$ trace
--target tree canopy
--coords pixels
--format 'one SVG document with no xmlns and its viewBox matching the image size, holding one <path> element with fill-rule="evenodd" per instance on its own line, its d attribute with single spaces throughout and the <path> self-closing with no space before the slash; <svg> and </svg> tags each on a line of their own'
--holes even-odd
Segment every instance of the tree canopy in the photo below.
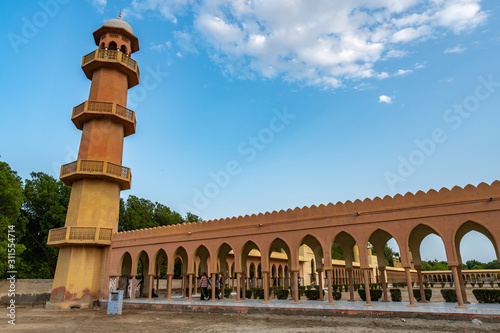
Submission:
<svg viewBox="0 0 500 333">
<path fill-rule="evenodd" d="M 201 218 L 191 213 L 187 213 L 186 217 L 184 218 L 177 212 L 162 204 L 157 202 L 154 203 L 147 199 L 141 198 L 131 195 L 126 201 L 122 199 L 120 201 L 120 210 L 118 231 L 124 231 L 178 224 L 184 223 L 201 221 Z"/>
<path fill-rule="evenodd" d="M 23 262 L 29 266 L 24 273 L 22 277 L 29 278 L 50 278 L 54 277 L 58 254 L 58 249 L 47 245 L 48 234 L 50 229 L 64 227 L 71 188 L 60 181 L 47 174 L 41 172 L 35 173 L 34 171 L 31 175 L 31 179 L 26 179 L 24 187 L 24 195 L 25 199 L 22 206 L 18 224 L 24 227 L 25 233 L 21 240 L 26 247 L 25 251 L 22 255 Z"/>
<path fill-rule="evenodd" d="M 23 194 L 22 181 L 15 171 L 13 171 L 7 163 L 0 161 L 0 248 L 0 278 L 5 278 L 5 272 L 9 270 L 7 266 L 8 264 L 8 258 L 9 243 L 10 243 L 7 231 L 10 226 L 14 226 L 13 233 L 14 238 L 10 237 L 14 245 L 16 259 L 20 256 L 26 247 L 19 242 L 19 238 L 23 233 L 22 228 L 16 226 L 23 200 Z M 16 263 L 16 268 L 21 264 L 20 259 Z"/>
</svg>

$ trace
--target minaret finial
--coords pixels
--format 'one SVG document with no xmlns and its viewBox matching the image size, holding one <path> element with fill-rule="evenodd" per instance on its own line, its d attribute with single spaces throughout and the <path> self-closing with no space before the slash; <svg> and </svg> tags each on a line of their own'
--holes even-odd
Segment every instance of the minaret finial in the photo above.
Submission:
<svg viewBox="0 0 500 333">
<path fill-rule="evenodd" d="M 120 10 L 118 18 L 121 19 L 122 15 L 122 11 Z"/>
</svg>

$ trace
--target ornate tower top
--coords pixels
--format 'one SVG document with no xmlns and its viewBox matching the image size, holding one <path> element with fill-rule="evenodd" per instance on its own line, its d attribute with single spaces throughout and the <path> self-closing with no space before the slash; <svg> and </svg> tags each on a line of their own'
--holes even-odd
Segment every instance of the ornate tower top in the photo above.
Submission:
<svg viewBox="0 0 500 333">
<path fill-rule="evenodd" d="M 104 48 L 112 42 L 114 42 L 119 50 L 129 55 L 139 50 L 139 45 L 138 38 L 134 35 L 132 27 L 125 21 L 121 19 L 121 11 L 119 17 L 114 19 L 107 20 L 102 26 L 93 33 L 94 38 L 96 45 L 100 48 Z M 124 52 L 121 47 L 122 45 L 129 46 Z"/>
</svg>

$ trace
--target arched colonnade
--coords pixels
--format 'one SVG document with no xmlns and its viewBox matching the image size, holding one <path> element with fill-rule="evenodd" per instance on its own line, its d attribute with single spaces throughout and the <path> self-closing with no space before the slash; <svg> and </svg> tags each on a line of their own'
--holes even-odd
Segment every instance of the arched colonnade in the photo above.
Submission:
<svg viewBox="0 0 500 333">
<path fill-rule="evenodd" d="M 236 301 L 241 301 L 240 290 L 247 287 L 245 278 L 250 276 L 250 268 L 247 264 L 249 253 L 256 250 L 260 252 L 260 265 L 266 303 L 269 298 L 268 292 L 273 274 L 270 258 L 273 251 L 277 249 L 286 254 L 288 275 L 278 270 L 277 277 L 289 279 L 294 303 L 298 303 L 299 249 L 304 244 L 313 250 L 320 291 L 325 277 L 327 282 L 329 304 L 333 304 L 332 289 L 335 271 L 331 263 L 331 248 L 335 242 L 344 252 L 351 301 L 353 298 L 353 278 L 352 273 L 353 249 L 356 244 L 361 250 L 370 244 L 376 252 L 384 299 L 388 300 L 385 270 L 384 246 L 392 237 L 398 244 L 407 284 L 410 306 L 416 306 L 412 288 L 411 266 L 415 267 L 421 292 L 424 297 L 422 266 L 420 247 L 424 238 L 431 234 L 439 236 L 443 242 L 451 272 L 458 299 L 458 307 L 464 307 L 467 302 L 461 268 L 460 242 L 464 235 L 473 230 L 482 233 L 490 240 L 499 259 L 498 243 L 500 234 L 500 199 L 500 183 L 496 182 L 491 185 L 481 184 L 477 187 L 470 186 L 448 190 L 422 192 L 379 199 L 332 204 L 228 219 L 193 223 L 118 233 L 114 234 L 108 257 L 108 278 L 129 274 L 134 279 L 137 275 L 137 265 L 140 260 L 144 274 L 148 276 L 147 282 L 150 298 L 153 279 L 158 275 L 158 265 L 165 259 L 167 263 L 167 299 L 171 298 L 171 283 L 176 258 L 181 259 L 183 280 L 187 282 L 190 301 L 197 259 L 202 271 L 210 272 L 213 278 L 217 272 L 225 278 L 232 273 L 226 260 L 231 252 L 234 257 L 234 272 L 236 276 Z M 372 305 L 369 296 L 369 285 L 372 272 L 366 251 L 359 251 L 360 266 L 367 295 L 366 305 Z"/>
</svg>

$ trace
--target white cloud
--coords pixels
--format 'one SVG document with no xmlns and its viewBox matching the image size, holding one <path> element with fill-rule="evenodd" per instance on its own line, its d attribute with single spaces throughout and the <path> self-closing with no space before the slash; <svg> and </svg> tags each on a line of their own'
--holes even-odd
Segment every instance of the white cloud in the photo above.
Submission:
<svg viewBox="0 0 500 333">
<path fill-rule="evenodd" d="M 384 59 L 382 60 L 385 60 L 393 58 L 400 58 L 405 57 L 408 53 L 407 51 L 401 50 L 389 50 L 385 55 Z"/>
<path fill-rule="evenodd" d="M 440 79 L 439 82 L 442 83 L 449 83 L 453 82 L 455 78 L 453 77 L 449 77 L 451 78 L 444 79 Z"/>
<path fill-rule="evenodd" d="M 280 77 L 284 80 L 328 88 L 340 87 L 349 82 L 372 78 L 388 78 L 389 74 L 375 70 L 378 62 L 406 56 L 409 52 L 404 49 L 429 38 L 439 38 L 447 32 L 460 33 L 469 31 L 485 21 L 487 14 L 481 8 L 479 0 L 316 0 L 312 6 L 310 0 L 133 0 L 130 9 L 140 15 L 148 11 L 159 13 L 166 19 L 173 20 L 184 15 L 189 18 L 188 11 L 193 12 L 193 21 L 182 28 L 189 36 L 189 43 L 180 35 L 176 35 L 176 42 L 182 52 L 195 52 L 193 38 L 197 41 L 196 45 L 208 45 L 209 56 L 221 65 L 226 76 L 251 78 L 258 77 L 269 78 Z M 394 75 L 402 75 L 399 71 Z"/>
<path fill-rule="evenodd" d="M 415 65 L 415 69 L 420 69 L 425 68 L 427 62 L 425 61 L 422 63 L 416 63 Z"/>
<path fill-rule="evenodd" d="M 160 52 L 162 52 L 167 48 L 171 47 L 171 43 L 172 42 L 168 41 L 164 43 L 155 44 L 153 43 L 150 48 L 153 50 Z"/>
<path fill-rule="evenodd" d="M 396 76 L 400 76 L 412 73 L 414 71 L 410 70 L 406 70 L 400 69 L 393 75 Z"/>
<path fill-rule="evenodd" d="M 379 103 L 383 103 L 392 104 L 392 97 L 384 95 L 380 95 L 382 96 L 379 96 Z"/>
<path fill-rule="evenodd" d="M 102 14 L 106 6 L 107 2 L 107 0 L 86 0 L 89 2 Z"/>
<path fill-rule="evenodd" d="M 447 53 L 462 53 L 467 50 L 465 49 L 467 48 L 462 47 L 459 45 L 456 46 L 452 48 L 448 48 L 444 51 L 445 55 Z"/>
<path fill-rule="evenodd" d="M 174 31 L 173 34 L 176 41 L 176 43 L 181 51 L 189 53 L 196 53 L 198 52 L 195 46 L 194 45 L 192 36 L 189 32 L 183 31 Z"/>
</svg>

